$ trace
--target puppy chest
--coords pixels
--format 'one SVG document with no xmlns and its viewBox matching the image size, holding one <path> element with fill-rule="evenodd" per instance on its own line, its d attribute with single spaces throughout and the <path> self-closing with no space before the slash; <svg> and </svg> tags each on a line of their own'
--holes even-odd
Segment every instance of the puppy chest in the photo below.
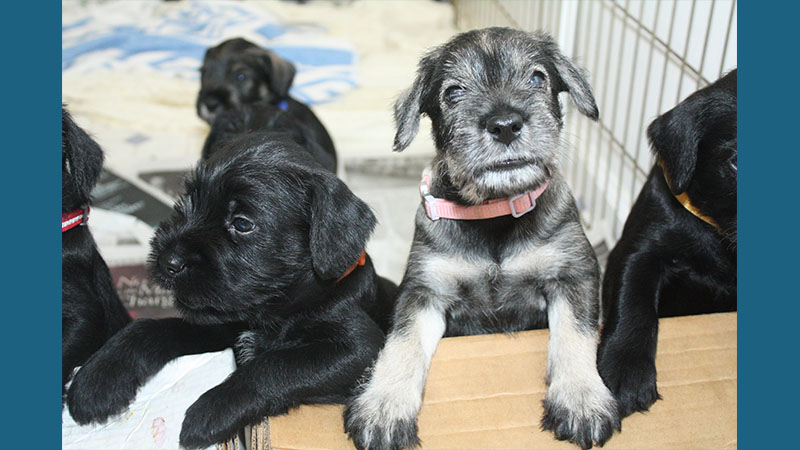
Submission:
<svg viewBox="0 0 800 450">
<path fill-rule="evenodd" d="M 547 327 L 546 300 L 539 286 L 531 283 L 513 283 L 505 285 L 505 280 L 499 278 L 482 282 L 460 282 L 455 300 L 451 302 L 446 315 L 447 324 L 446 335 L 451 336 L 508 332 Z"/>
<path fill-rule="evenodd" d="M 473 261 L 456 258 L 430 258 L 424 265 L 425 269 L 422 278 L 425 286 L 447 305 L 448 316 L 447 335 L 456 335 L 513 331 L 546 326 L 546 300 L 542 289 L 542 285 L 547 275 L 529 261 L 520 261 L 515 258 L 507 258 L 500 262 L 487 259 Z"/>
</svg>

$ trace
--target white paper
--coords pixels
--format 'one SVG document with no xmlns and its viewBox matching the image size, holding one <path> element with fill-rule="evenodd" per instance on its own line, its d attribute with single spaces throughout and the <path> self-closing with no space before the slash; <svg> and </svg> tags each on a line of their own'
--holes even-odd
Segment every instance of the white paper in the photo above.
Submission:
<svg viewBox="0 0 800 450">
<path fill-rule="evenodd" d="M 191 355 L 179 358 L 167 364 L 157 375 L 141 388 L 135 400 L 126 412 L 102 425 L 95 424 L 83 426 L 76 424 L 65 407 L 62 413 L 62 449 L 97 450 L 117 449 L 122 450 L 137 449 L 179 449 L 178 439 L 185 412 L 202 394 L 224 381 L 235 369 L 234 355 L 230 348 L 220 352 Z"/>
</svg>

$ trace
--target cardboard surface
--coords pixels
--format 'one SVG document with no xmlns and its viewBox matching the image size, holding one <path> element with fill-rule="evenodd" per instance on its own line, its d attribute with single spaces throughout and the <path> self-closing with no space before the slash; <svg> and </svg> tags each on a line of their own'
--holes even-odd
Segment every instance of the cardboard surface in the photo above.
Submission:
<svg viewBox="0 0 800 450">
<path fill-rule="evenodd" d="M 575 449 L 575 445 L 555 440 L 552 433 L 540 430 L 539 422 L 543 412 L 542 401 L 546 388 L 544 382 L 548 330 L 534 330 L 513 335 L 486 335 L 442 339 L 432 361 L 418 423 L 423 449 L 454 448 L 464 449 L 513 448 Z M 603 449 L 694 448 L 718 448 L 729 449 L 737 447 L 737 318 L 736 313 L 718 314 L 662 319 L 660 325 L 657 361 L 659 391 L 663 398 L 645 414 L 637 413 L 623 420 L 621 433 L 616 433 Z M 286 416 L 270 418 L 268 434 L 273 449 L 349 449 L 354 448 L 343 431 L 342 406 L 302 406 Z"/>
</svg>

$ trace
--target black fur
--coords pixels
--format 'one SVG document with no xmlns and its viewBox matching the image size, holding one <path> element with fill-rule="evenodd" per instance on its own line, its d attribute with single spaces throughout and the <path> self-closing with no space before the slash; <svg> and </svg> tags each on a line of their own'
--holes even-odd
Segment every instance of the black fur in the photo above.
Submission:
<svg viewBox="0 0 800 450">
<path fill-rule="evenodd" d="M 670 111 L 657 118 L 647 129 L 653 150 L 664 166 L 655 165 L 628 217 L 621 238 L 609 256 L 603 287 L 603 306 L 605 321 L 598 353 L 598 366 L 605 383 L 618 398 L 623 417 L 638 411 L 646 411 L 660 397 L 657 391 L 655 359 L 659 317 L 736 310 L 736 219 L 737 97 L 736 74 L 734 70 L 710 86 L 696 92 Z M 719 230 L 696 217 L 685 209 L 674 196 L 685 192 L 701 213 L 714 219 L 719 226 Z"/>
<path fill-rule="evenodd" d="M 335 169 L 335 148 L 333 142 L 326 129 L 308 106 L 290 97 L 289 92 L 296 70 L 292 63 L 267 50 L 241 38 L 227 40 L 214 47 L 207 50 L 201 69 L 201 87 L 196 104 L 198 115 L 212 125 L 218 113 L 228 110 L 235 110 L 246 104 L 264 101 L 277 106 L 282 100 L 288 103 L 288 113 L 300 123 L 307 127 L 313 141 L 320 145 L 325 151 L 334 156 L 334 171 Z"/>
<path fill-rule="evenodd" d="M 294 140 L 304 148 L 324 167 L 335 174 L 336 168 L 336 155 L 333 148 L 324 148 L 317 142 L 311 129 L 290 114 L 267 102 L 262 101 L 250 104 L 243 104 L 238 109 L 224 111 L 216 116 L 204 145 L 202 153 L 202 159 L 208 159 L 224 141 L 238 134 L 259 131 L 271 131 L 288 133 Z"/>
<path fill-rule="evenodd" d="M 81 365 L 113 335 L 131 320 L 116 292 L 107 265 L 98 251 L 94 240 L 87 226 L 78 226 L 62 233 L 62 397 L 65 392 L 64 387 L 75 368 Z M 103 153 L 98 144 L 74 122 L 66 109 L 62 107 L 62 214 L 83 208 L 90 203 L 90 194 L 99 177 L 103 162 Z"/>
<path fill-rule="evenodd" d="M 139 320 L 117 335 L 78 372 L 68 394 L 69 409 L 78 423 L 102 422 L 124 410 L 134 398 L 137 389 L 169 361 L 181 355 L 217 350 L 234 346 L 239 368 L 224 382 L 205 393 L 187 410 L 180 436 L 181 445 L 188 448 L 206 447 L 231 437 L 243 426 L 261 421 L 266 416 L 280 415 L 303 403 L 342 403 L 365 368 L 369 366 L 382 346 L 396 286 L 376 275 L 370 260 L 340 281 L 336 280 L 357 261 L 376 222 L 371 210 L 331 173 L 321 167 L 285 134 L 254 133 L 229 140 L 186 181 L 186 193 L 176 205 L 174 214 L 159 227 L 152 242 L 151 273 L 156 282 L 172 290 L 183 319 Z"/>
</svg>

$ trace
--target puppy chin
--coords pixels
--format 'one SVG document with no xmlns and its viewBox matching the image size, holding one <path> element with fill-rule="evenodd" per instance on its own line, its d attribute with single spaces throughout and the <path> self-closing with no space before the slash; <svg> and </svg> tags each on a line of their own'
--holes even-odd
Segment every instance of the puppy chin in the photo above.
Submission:
<svg viewBox="0 0 800 450">
<path fill-rule="evenodd" d="M 199 289 L 194 289 L 186 291 L 179 288 L 173 292 L 176 307 L 183 318 L 190 322 L 201 324 L 217 324 L 226 323 L 234 321 L 243 320 L 243 316 L 240 312 L 233 310 L 228 310 L 220 308 L 226 304 L 225 299 L 218 298 L 218 294 L 207 290 L 205 293 Z"/>
<path fill-rule="evenodd" d="M 499 168 L 495 166 L 479 169 L 480 174 L 473 177 L 461 190 L 461 194 L 468 200 L 478 203 L 489 200 L 517 195 L 534 190 L 544 184 L 550 176 L 550 169 L 534 164 L 520 166 L 507 168 Z"/>
<path fill-rule="evenodd" d="M 208 321 L 202 320 L 191 320 L 209 316 L 215 316 L 220 313 L 214 308 L 209 306 L 209 299 L 205 298 L 202 292 L 208 292 L 191 280 L 188 280 L 186 276 L 180 275 L 176 277 L 167 276 L 151 264 L 150 269 L 150 278 L 158 285 L 163 288 L 172 292 L 176 307 L 182 315 L 190 321 L 206 323 Z M 214 321 L 215 324 L 223 321 L 223 320 L 218 321 Z M 189 289 L 185 288 L 189 285 Z"/>
</svg>

